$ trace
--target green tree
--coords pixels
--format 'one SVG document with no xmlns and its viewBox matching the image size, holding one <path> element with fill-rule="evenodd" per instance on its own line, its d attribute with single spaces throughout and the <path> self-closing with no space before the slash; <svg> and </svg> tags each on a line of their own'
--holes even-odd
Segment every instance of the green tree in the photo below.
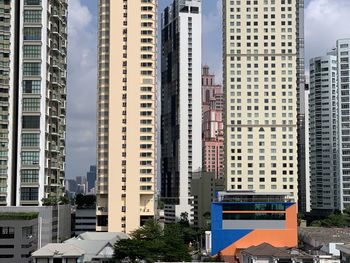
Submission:
<svg viewBox="0 0 350 263">
<path fill-rule="evenodd" d="M 148 221 L 144 226 L 131 233 L 130 239 L 120 240 L 114 246 L 114 253 L 115 259 L 120 260 L 118 261 L 125 260 L 130 262 L 143 261 L 147 262 L 164 261 L 187 261 L 191 260 L 187 245 L 184 241 L 182 229 L 180 224 L 166 225 L 164 231 L 156 221 Z"/>
<path fill-rule="evenodd" d="M 162 252 L 162 261 L 168 262 L 172 262 L 191 261 L 191 257 L 188 251 L 188 247 L 187 244 L 184 239 L 183 230 L 179 224 L 171 224 L 165 226 L 163 240 L 165 246 Z"/>
<path fill-rule="evenodd" d="M 94 195 L 89 195 L 77 194 L 75 198 L 75 204 L 76 204 L 78 208 L 84 208 L 82 207 L 88 208 L 94 206 L 96 202 L 96 196 Z"/>
</svg>

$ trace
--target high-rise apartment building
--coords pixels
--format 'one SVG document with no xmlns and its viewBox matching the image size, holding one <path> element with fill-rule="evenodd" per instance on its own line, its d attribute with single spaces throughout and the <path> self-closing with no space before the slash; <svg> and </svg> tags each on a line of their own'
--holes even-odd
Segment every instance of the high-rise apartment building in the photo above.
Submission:
<svg viewBox="0 0 350 263">
<path fill-rule="evenodd" d="M 98 102 L 97 181 L 97 231 L 122 232 L 129 232 L 136 229 L 147 220 L 154 217 L 155 211 L 156 147 L 156 41 L 157 15 L 157 0 L 117 0 L 99 0 L 99 35 Z"/>
<path fill-rule="evenodd" d="M 310 81 L 309 110 L 310 166 L 310 180 L 311 206 L 313 214 L 329 214 L 335 211 L 342 211 L 350 205 L 350 127 L 349 123 L 350 119 L 350 102 L 349 83 L 350 75 L 349 71 L 350 49 L 350 39 L 339 39 L 336 44 L 336 48 L 330 52 L 325 56 L 318 57 L 310 60 Z"/>
<path fill-rule="evenodd" d="M 298 115 L 298 168 L 298 208 L 298 212 L 303 214 L 307 213 L 311 211 L 311 205 L 310 182 L 311 184 L 309 159 L 310 155 L 309 140 L 309 96 L 310 92 L 309 85 L 305 84 L 303 88 L 299 91 L 300 109 Z"/>
<path fill-rule="evenodd" d="M 339 145 L 339 166 L 340 180 L 339 182 L 341 186 L 340 199 L 340 209 L 342 210 L 350 206 L 350 201 L 350 88 L 349 90 L 350 74 L 349 68 L 350 62 L 350 39 L 342 39 L 337 41 L 338 81 L 338 103 L 339 107 L 338 111 Z"/>
<path fill-rule="evenodd" d="M 193 218 L 192 198 L 190 189 L 192 173 L 201 170 L 202 164 L 202 124 L 201 73 L 201 0 L 176 0 L 162 12 L 161 28 L 162 32 L 161 49 L 161 79 L 162 83 L 161 100 L 162 104 L 161 115 L 161 197 L 165 203 L 165 222 L 173 222 L 185 212 L 191 222 Z"/>
<path fill-rule="evenodd" d="M 0 205 L 35 205 L 42 205 L 42 198 L 61 196 L 64 192 L 65 162 L 66 73 L 67 37 L 67 0 L 50 1 L 46 0 L 29 0 L 19 1 L 1 0 L 0 5 L 2 16 L 0 38 L 0 109 Z"/>
<path fill-rule="evenodd" d="M 202 138 L 203 154 L 202 152 L 203 160 L 203 171 L 210 172 L 214 172 L 216 178 L 224 178 L 224 145 L 223 108 L 224 98 L 221 85 L 216 84 L 215 79 L 215 75 L 209 73 L 209 66 L 203 66 L 202 71 L 202 121 Z"/>
<path fill-rule="evenodd" d="M 297 91 L 300 80 L 298 68 L 300 61 L 296 60 L 301 57 L 299 49 L 302 45 L 300 30 L 302 23 L 300 19 L 304 0 L 265 0 L 259 1 L 255 0 L 247 1 L 227 0 L 223 1 L 224 61 L 224 79 L 223 77 L 226 110 L 224 122 L 225 128 L 226 182 L 228 190 L 253 190 L 264 192 L 285 193 L 289 191 L 297 201 L 298 162 L 297 149 Z"/>
<path fill-rule="evenodd" d="M 340 208 L 340 183 L 338 171 L 338 134 L 337 119 L 338 111 L 337 56 L 330 54 L 326 56 L 317 57 L 310 60 L 310 79 L 309 110 L 309 119 L 310 165 L 311 207 L 313 211 L 317 210 L 321 213 L 329 213 Z"/>
</svg>

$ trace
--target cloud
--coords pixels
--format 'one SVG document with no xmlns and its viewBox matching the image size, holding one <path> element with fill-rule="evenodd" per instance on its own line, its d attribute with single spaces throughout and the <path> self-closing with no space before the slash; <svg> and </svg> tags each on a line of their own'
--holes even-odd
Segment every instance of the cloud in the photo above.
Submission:
<svg viewBox="0 0 350 263">
<path fill-rule="evenodd" d="M 306 57 L 305 64 L 308 69 L 309 59 L 313 57 L 324 55 L 333 48 L 335 47 L 337 39 L 350 37 L 349 25 L 350 9 L 350 0 L 311 0 L 305 9 L 305 48 Z"/>
<path fill-rule="evenodd" d="M 96 99 L 97 74 L 97 27 L 96 20 L 97 14 L 93 14 L 86 4 L 85 0 L 74 0 L 69 2 L 68 33 L 68 84 L 67 89 L 68 93 L 67 98 L 68 102 L 67 109 L 68 113 L 67 120 L 67 157 L 66 178 L 74 178 L 80 175 L 84 175 L 88 169 L 90 164 L 96 163 Z"/>
</svg>

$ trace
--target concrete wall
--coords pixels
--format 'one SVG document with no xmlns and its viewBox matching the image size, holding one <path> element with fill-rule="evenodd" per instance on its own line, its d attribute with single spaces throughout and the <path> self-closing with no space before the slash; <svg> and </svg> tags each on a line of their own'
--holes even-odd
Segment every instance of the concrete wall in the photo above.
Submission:
<svg viewBox="0 0 350 263">
<path fill-rule="evenodd" d="M 38 218 L 30 220 L 0 220 L 0 262 L 13 263 L 29 263 L 31 259 L 29 255 L 38 248 Z M 7 231 L 2 228 L 8 228 L 6 227 L 14 228 L 14 233 L 13 238 L 3 235 Z M 25 230 L 28 229 L 28 231 Z"/>
</svg>

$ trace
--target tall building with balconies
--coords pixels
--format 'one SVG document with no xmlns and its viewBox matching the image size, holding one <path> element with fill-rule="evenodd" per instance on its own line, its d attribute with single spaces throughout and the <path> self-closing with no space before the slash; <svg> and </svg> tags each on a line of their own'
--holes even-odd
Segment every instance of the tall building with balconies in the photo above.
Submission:
<svg viewBox="0 0 350 263">
<path fill-rule="evenodd" d="M 65 162 L 66 72 L 67 38 L 67 0 L 32 0 L 16 1 L 2 0 L 0 4 L 0 9 L 3 10 L 0 35 L 0 73 L 0 105 L 1 109 L 0 118 L 0 205 L 26 205 L 41 206 L 43 198 L 63 196 L 64 192 Z"/>
<path fill-rule="evenodd" d="M 337 55 L 329 53 L 329 55 L 310 59 L 310 78 L 309 109 L 309 138 L 310 177 L 311 207 L 314 212 L 323 213 L 327 214 L 340 209 L 340 184 L 338 166 L 338 116 L 338 86 Z"/>
<path fill-rule="evenodd" d="M 99 57 L 98 78 L 97 173 L 97 222 L 96 231 L 129 232 L 141 226 L 147 220 L 154 218 L 155 213 L 156 171 L 156 74 L 156 54 L 157 0 L 125 0 L 121 1 L 99 0 L 99 44 L 98 53 Z"/>
<path fill-rule="evenodd" d="M 340 197 L 340 209 L 342 210 L 350 206 L 350 91 L 349 87 L 350 79 L 350 38 L 344 39 L 337 40 L 337 50 L 338 85 L 339 89 L 338 94 L 338 103 L 339 107 L 338 112 L 339 144 L 339 168 L 340 178 L 339 183 L 341 188 Z"/>
<path fill-rule="evenodd" d="M 165 203 L 165 222 L 173 222 L 179 219 L 182 213 L 187 213 L 189 221 L 193 220 L 193 199 L 191 195 L 191 180 L 193 172 L 200 171 L 202 167 L 202 133 L 201 64 L 201 0 L 176 0 L 163 11 L 161 25 L 162 34 L 161 47 L 161 79 L 162 83 L 161 98 L 162 104 L 161 117 L 161 197 Z"/>
<path fill-rule="evenodd" d="M 225 0 L 223 4 L 223 31 L 224 35 L 223 52 L 224 73 L 223 82 L 225 98 L 225 134 L 226 178 L 227 190 L 252 190 L 278 193 L 289 192 L 297 200 L 298 185 L 297 126 L 297 93 L 301 80 L 298 60 L 301 56 L 300 48 L 302 44 L 300 30 L 303 25 L 302 21 L 303 0 L 263 0 L 239 1 Z"/>
</svg>

